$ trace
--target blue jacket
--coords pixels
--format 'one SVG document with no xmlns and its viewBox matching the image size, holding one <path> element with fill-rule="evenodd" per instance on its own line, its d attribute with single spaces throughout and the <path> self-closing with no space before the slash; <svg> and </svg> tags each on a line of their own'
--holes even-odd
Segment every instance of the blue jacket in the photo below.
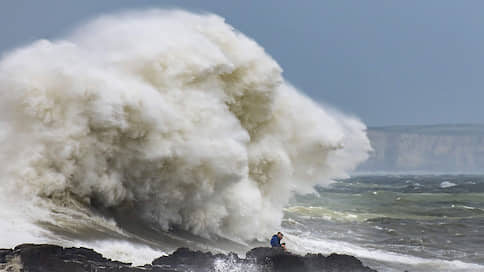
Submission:
<svg viewBox="0 0 484 272">
<path fill-rule="evenodd" d="M 277 235 L 273 235 L 271 239 L 270 243 L 272 247 L 281 247 L 280 240 L 278 236 Z"/>
</svg>

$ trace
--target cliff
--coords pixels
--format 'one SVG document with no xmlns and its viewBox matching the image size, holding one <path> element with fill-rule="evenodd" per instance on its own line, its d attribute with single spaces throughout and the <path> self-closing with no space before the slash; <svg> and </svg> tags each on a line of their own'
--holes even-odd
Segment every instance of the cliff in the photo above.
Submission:
<svg viewBox="0 0 484 272">
<path fill-rule="evenodd" d="M 356 171 L 369 173 L 380 172 L 427 172 L 450 173 L 484 173 L 484 125 L 436 125 L 434 126 L 412 126 L 378 127 L 368 129 L 368 136 L 374 150 L 367 161 L 361 165 Z"/>
</svg>

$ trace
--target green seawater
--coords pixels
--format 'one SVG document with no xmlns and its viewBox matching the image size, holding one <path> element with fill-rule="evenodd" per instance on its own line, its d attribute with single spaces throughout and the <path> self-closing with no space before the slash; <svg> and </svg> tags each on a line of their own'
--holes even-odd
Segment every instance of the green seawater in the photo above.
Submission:
<svg viewBox="0 0 484 272">
<path fill-rule="evenodd" d="M 317 239 L 336 241 L 366 249 L 385 253 L 418 258 L 415 264 L 405 264 L 415 266 L 416 271 L 426 271 L 420 265 L 428 259 L 437 264 L 441 261 L 447 263 L 459 262 L 466 263 L 455 268 L 455 271 L 465 271 L 465 265 L 469 264 L 484 265 L 484 176 L 469 175 L 388 175 L 386 176 L 359 176 L 335 182 L 327 187 L 318 187 L 315 194 L 295 197 L 285 211 L 284 227 L 291 232 Z M 442 267 L 434 271 L 454 271 L 453 267 Z M 389 258 L 385 262 L 391 263 L 399 261 Z M 383 261 L 381 257 L 376 261 L 376 263 Z M 385 269 L 386 265 L 379 267 Z"/>
</svg>

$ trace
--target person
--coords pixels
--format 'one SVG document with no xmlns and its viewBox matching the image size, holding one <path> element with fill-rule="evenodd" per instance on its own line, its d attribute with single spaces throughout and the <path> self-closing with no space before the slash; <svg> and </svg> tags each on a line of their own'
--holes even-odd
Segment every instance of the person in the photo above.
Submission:
<svg viewBox="0 0 484 272">
<path fill-rule="evenodd" d="M 280 232 L 278 232 L 278 233 L 272 236 L 270 243 L 272 247 L 281 247 L 281 243 L 280 242 L 283 238 L 284 235 Z"/>
</svg>

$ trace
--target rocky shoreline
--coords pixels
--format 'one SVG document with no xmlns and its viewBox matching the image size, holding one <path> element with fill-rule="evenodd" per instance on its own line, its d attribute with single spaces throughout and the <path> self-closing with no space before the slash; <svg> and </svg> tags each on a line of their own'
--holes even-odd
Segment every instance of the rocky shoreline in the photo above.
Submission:
<svg viewBox="0 0 484 272">
<path fill-rule="evenodd" d="M 376 271 L 363 265 L 361 261 L 354 257 L 348 255 L 332 254 L 326 257 L 320 254 L 308 254 L 304 256 L 288 253 L 281 250 L 263 247 L 255 248 L 247 252 L 245 259 L 233 253 L 225 254 L 213 254 L 209 252 L 193 251 L 186 248 L 179 248 L 170 255 L 157 258 L 152 263 L 141 266 L 133 266 L 129 263 L 125 263 L 105 258 L 94 250 L 86 248 L 64 248 L 59 246 L 46 244 L 23 244 L 11 249 L 0 249 L 0 271 L 19 272 L 103 272 L 134 272 L 147 271 L 160 272 L 191 271 L 195 272 L 210 271 L 261 271 L 265 272 L 278 271 L 284 272 L 325 271 L 372 272 Z"/>
</svg>

